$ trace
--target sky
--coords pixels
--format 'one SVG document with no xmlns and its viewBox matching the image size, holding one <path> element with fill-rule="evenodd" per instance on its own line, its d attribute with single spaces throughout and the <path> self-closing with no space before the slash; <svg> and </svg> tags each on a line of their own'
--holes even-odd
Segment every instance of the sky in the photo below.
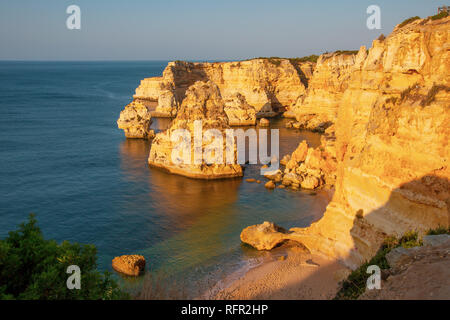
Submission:
<svg viewBox="0 0 450 320">
<path fill-rule="evenodd" d="M 208 0 L 167 0 L 163 1 L 145 0 L 115 1 L 111 0 L 0 0 L 0 60 L 215 60 L 234 60 L 266 56 L 297 57 L 339 50 L 356 50 L 362 45 L 371 46 L 372 41 L 382 33 L 388 35 L 396 24 L 412 16 L 425 17 L 436 14 L 438 6 L 445 4 L 445 0 L 316 0 L 310 1 L 276 0 Z M 81 30 L 69 30 L 66 26 L 67 15 L 66 10 L 69 5 L 79 5 L 81 12 Z M 381 10 L 381 29 L 369 30 L 365 24 L 369 15 L 366 11 L 369 5 L 378 5 Z"/>
</svg>

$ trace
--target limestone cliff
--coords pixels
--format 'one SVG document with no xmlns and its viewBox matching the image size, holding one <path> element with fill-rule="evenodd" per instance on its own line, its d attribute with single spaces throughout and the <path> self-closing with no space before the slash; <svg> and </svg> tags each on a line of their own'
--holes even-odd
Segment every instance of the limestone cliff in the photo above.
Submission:
<svg viewBox="0 0 450 320">
<path fill-rule="evenodd" d="M 314 64 L 292 62 L 287 59 L 272 59 L 261 58 L 237 62 L 195 63 L 179 61 L 170 62 L 165 69 L 162 77 L 149 78 L 142 80 L 140 85 L 136 90 L 134 98 L 140 101 L 149 101 L 157 104 L 154 115 L 175 117 L 178 106 L 182 103 L 187 89 L 197 81 L 211 81 L 217 86 L 224 101 L 231 102 L 233 108 L 228 108 L 227 114 L 232 118 L 230 125 L 255 124 L 256 121 L 252 111 L 249 113 L 249 106 L 255 110 L 257 117 L 275 116 L 278 112 L 290 107 L 305 93 L 307 82 L 311 75 Z M 233 103 L 237 99 L 246 101 L 240 105 Z M 244 119 L 238 121 L 242 115 Z M 241 106 L 243 110 L 238 110 Z"/>
<path fill-rule="evenodd" d="M 375 40 L 366 57 L 364 46 L 354 61 L 351 73 L 337 108 L 338 114 L 336 122 L 336 156 L 337 162 L 335 194 L 322 219 L 307 228 L 292 228 L 289 236 L 301 242 L 312 251 L 318 251 L 343 260 L 351 266 L 355 266 L 374 255 L 385 235 L 400 235 L 413 228 L 420 232 L 439 225 L 448 227 L 450 218 L 450 171 L 449 167 L 450 111 L 450 17 L 439 20 L 419 19 L 401 28 L 397 26 L 385 40 Z"/>
<path fill-rule="evenodd" d="M 157 134 L 152 143 L 148 161 L 149 165 L 164 169 L 172 173 L 194 178 L 205 179 L 213 179 L 239 177 L 243 175 L 242 167 L 237 163 L 236 146 L 233 139 L 232 146 L 227 149 L 225 130 L 230 128 L 228 118 L 224 110 L 224 103 L 218 87 L 214 83 L 197 81 L 185 91 L 185 97 L 171 126 L 168 130 Z M 207 137 L 205 132 L 209 129 L 213 129 L 223 141 L 216 136 Z M 227 164 L 227 158 L 230 151 L 235 164 Z M 177 136 L 181 129 L 188 133 L 187 137 Z M 201 121 L 200 127 L 195 126 Z M 185 148 L 182 143 L 187 143 Z M 209 147 L 215 147 L 214 151 Z M 183 147 L 178 150 L 178 146 Z"/>
<path fill-rule="evenodd" d="M 357 55 L 351 52 L 339 52 L 323 54 L 319 58 L 313 74 L 308 84 L 308 88 L 305 94 L 300 96 L 296 103 L 283 115 L 286 117 L 296 118 L 298 122 L 297 128 L 309 129 L 310 130 L 322 126 L 326 129 L 327 125 L 335 122 L 337 117 L 337 111 L 339 103 L 344 92 L 347 88 L 349 79 L 354 67 L 357 63 L 365 58 L 366 54 L 366 50 L 361 50 Z"/>
</svg>

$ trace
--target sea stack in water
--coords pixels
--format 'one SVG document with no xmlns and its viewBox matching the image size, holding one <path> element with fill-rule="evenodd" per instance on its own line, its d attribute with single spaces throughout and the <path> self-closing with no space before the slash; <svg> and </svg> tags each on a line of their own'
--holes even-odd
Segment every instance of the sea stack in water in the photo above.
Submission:
<svg viewBox="0 0 450 320">
<path fill-rule="evenodd" d="M 154 133 L 153 130 L 150 130 L 151 118 L 150 112 L 146 106 L 141 103 L 137 102 L 132 102 L 126 106 L 124 110 L 121 111 L 119 119 L 117 120 L 118 128 L 123 129 L 127 138 L 133 138 L 150 139 L 154 137 Z"/>
<path fill-rule="evenodd" d="M 137 276 L 144 271 L 146 262 L 145 258 L 141 255 L 121 255 L 123 256 L 115 257 L 112 261 L 112 266 L 115 271 L 131 276 Z"/>
<path fill-rule="evenodd" d="M 230 128 L 228 118 L 224 110 L 224 103 L 218 88 L 213 82 L 198 81 L 186 90 L 186 95 L 170 128 L 164 132 L 158 133 L 152 143 L 148 162 L 150 166 L 158 167 L 173 173 L 193 178 L 206 179 L 214 179 L 240 177 L 244 174 L 241 167 L 237 162 L 237 154 L 234 141 L 227 150 L 225 130 Z M 233 164 L 226 164 L 226 156 L 231 153 L 234 159 Z M 180 136 L 182 132 L 189 135 L 187 141 Z M 205 136 L 214 131 L 218 136 L 209 137 Z M 189 147 L 180 148 L 181 143 L 187 143 Z M 213 161 L 206 161 L 212 157 L 216 158 Z M 223 159 L 220 164 L 219 158 Z M 222 154 L 221 158 L 219 150 Z"/>
</svg>

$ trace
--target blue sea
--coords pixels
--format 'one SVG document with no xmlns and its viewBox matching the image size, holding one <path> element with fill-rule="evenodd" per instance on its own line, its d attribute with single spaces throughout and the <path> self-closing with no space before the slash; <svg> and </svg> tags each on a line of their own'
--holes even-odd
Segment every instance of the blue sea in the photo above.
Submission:
<svg viewBox="0 0 450 320">
<path fill-rule="evenodd" d="M 328 200 L 323 194 L 276 189 L 272 191 L 266 190 L 262 184 L 248 183 L 245 178 L 260 178 L 257 165 L 247 166 L 244 179 L 209 181 L 195 180 L 169 174 L 147 166 L 150 143 L 144 140 L 127 140 L 115 124 L 120 112 L 131 99 L 142 78 L 161 75 L 168 61 L 122 62 L 5 62 L 0 62 L 0 239 L 27 219 L 29 213 L 35 213 L 45 237 L 61 241 L 65 240 L 94 244 L 98 250 L 98 269 L 111 271 L 111 260 L 117 255 L 138 253 L 146 256 L 149 273 L 158 271 L 197 278 L 207 275 L 233 272 L 263 254 L 241 244 L 239 234 L 244 227 L 271 220 L 284 227 L 307 226 L 324 212 Z M 313 145 L 318 145 L 320 137 L 316 134 L 284 129 L 284 120 L 278 119 L 272 126 L 280 129 L 280 156 L 293 151 L 301 140 L 306 139 Z M 155 119 L 153 126 L 159 131 L 168 124 Z"/>
</svg>

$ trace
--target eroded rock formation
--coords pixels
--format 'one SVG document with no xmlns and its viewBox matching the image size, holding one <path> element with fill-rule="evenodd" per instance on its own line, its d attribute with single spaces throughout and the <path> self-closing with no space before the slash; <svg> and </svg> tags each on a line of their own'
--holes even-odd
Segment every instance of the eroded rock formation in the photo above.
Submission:
<svg viewBox="0 0 450 320">
<path fill-rule="evenodd" d="M 150 129 L 151 121 L 151 116 L 149 111 L 147 107 L 141 103 L 134 101 L 127 105 L 124 110 L 121 111 L 119 119 L 117 120 L 117 124 L 119 129 L 123 129 L 126 137 L 129 138 L 137 138 L 150 139 L 154 137 L 154 131 Z"/>
<path fill-rule="evenodd" d="M 351 52 L 342 53 L 340 52 L 323 54 L 319 58 L 315 67 L 314 72 L 308 84 L 308 89 L 284 115 L 286 117 L 296 118 L 297 122 L 294 126 L 301 129 L 316 130 L 323 131 L 330 125 L 336 121 L 339 102 L 345 90 L 347 89 L 350 76 L 355 66 L 366 58 L 366 50 L 360 50 L 357 55 Z"/>
<path fill-rule="evenodd" d="M 237 155 L 235 143 L 227 149 L 225 130 L 230 128 L 228 118 L 224 110 L 224 103 L 218 87 L 211 81 L 206 82 L 198 81 L 186 90 L 185 97 L 171 126 L 168 130 L 157 134 L 152 143 L 148 161 L 149 165 L 167 170 L 172 173 L 200 179 L 213 179 L 239 177 L 243 175 L 242 167 L 237 163 Z M 180 145 L 180 137 L 175 137 L 181 129 L 187 131 L 190 136 L 187 142 L 189 147 L 175 152 L 173 157 L 174 148 Z M 211 128 L 218 133 L 222 140 L 212 139 L 204 137 L 205 131 Z M 208 147 L 213 144 L 222 151 L 222 156 L 217 158 L 215 151 L 208 153 Z M 229 151 L 234 158 L 234 164 L 226 164 L 226 156 Z M 197 147 L 194 138 L 200 133 L 200 141 Z M 204 155 L 209 154 L 216 159 L 209 161 Z M 201 122 L 199 129 L 195 126 Z M 222 165 L 217 159 L 221 159 Z"/>
<path fill-rule="evenodd" d="M 253 113 L 250 109 L 254 109 L 258 117 L 270 117 L 291 106 L 305 93 L 307 82 L 311 75 L 313 67 L 313 63 L 296 63 L 286 59 L 266 59 L 262 58 L 236 62 L 204 63 L 194 63 L 179 61 L 170 62 L 165 69 L 162 77 L 157 77 L 144 79 L 136 90 L 135 99 L 139 101 L 158 103 L 153 115 L 172 117 L 176 115 L 177 109 L 184 99 L 187 89 L 197 81 L 212 81 L 218 88 L 223 100 L 229 104 L 228 113 L 231 117 L 229 125 L 255 124 Z"/>
<path fill-rule="evenodd" d="M 363 46 L 354 61 L 342 98 L 338 101 L 335 144 L 337 165 L 335 194 L 322 219 L 307 228 L 291 228 L 299 241 L 312 251 L 318 251 L 345 261 L 348 265 L 354 267 L 374 255 L 386 235 L 400 235 L 409 230 L 417 230 L 421 232 L 439 225 L 448 227 L 450 218 L 450 174 L 449 163 L 450 149 L 448 143 L 450 139 L 450 17 L 438 20 L 424 19 L 417 20 L 401 28 L 396 27 L 391 35 L 382 40 L 375 40 L 366 57 L 366 50 Z"/>
</svg>

